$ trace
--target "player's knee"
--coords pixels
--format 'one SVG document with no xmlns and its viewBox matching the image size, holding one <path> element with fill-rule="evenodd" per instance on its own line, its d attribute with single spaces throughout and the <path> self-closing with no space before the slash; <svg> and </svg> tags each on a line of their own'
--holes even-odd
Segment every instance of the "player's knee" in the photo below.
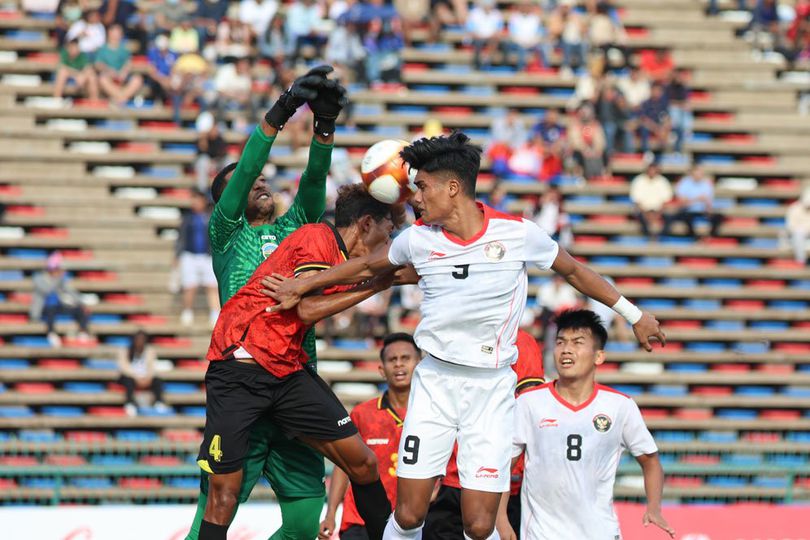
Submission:
<svg viewBox="0 0 810 540">
<path fill-rule="evenodd" d="M 401 528 L 406 530 L 415 529 L 421 526 L 424 522 L 425 516 L 420 514 L 414 509 L 404 505 L 398 505 L 394 514 L 394 517 L 397 523 Z"/>
<path fill-rule="evenodd" d="M 239 495 L 239 484 L 233 482 L 217 481 L 215 475 L 210 481 L 208 497 L 208 508 L 212 509 L 216 515 L 230 515 L 238 503 Z"/>
<path fill-rule="evenodd" d="M 363 458 L 348 466 L 349 470 L 345 471 L 352 481 L 361 484 L 369 484 L 379 479 L 378 463 L 376 457 L 373 452 L 369 451 L 364 454 Z"/>
<path fill-rule="evenodd" d="M 463 526 L 465 532 L 468 537 L 474 540 L 485 540 L 490 537 L 494 529 L 494 523 L 489 519 L 484 516 L 465 516 Z"/>
</svg>

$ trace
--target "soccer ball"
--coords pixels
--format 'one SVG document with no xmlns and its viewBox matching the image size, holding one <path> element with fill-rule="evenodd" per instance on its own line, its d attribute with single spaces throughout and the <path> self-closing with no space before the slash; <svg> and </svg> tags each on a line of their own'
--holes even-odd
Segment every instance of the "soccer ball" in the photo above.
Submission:
<svg viewBox="0 0 810 540">
<path fill-rule="evenodd" d="M 361 162 L 361 177 L 369 193 L 378 201 L 388 204 L 401 203 L 407 200 L 416 190 L 413 180 L 416 171 L 410 171 L 398 153 L 409 144 L 407 141 L 390 139 L 378 142 L 367 150 Z"/>
</svg>

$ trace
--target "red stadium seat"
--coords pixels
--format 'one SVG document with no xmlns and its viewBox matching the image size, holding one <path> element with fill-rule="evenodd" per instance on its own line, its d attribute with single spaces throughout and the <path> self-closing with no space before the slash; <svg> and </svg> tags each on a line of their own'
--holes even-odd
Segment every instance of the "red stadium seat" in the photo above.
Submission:
<svg viewBox="0 0 810 540">
<path fill-rule="evenodd" d="M 683 477 L 667 476 L 665 479 L 665 485 L 673 487 L 681 487 L 683 488 L 698 487 L 703 485 L 703 479 L 699 477 Z"/>
<path fill-rule="evenodd" d="M 700 386 L 693 389 L 691 393 L 695 395 L 708 396 L 725 396 L 732 395 L 734 391 L 733 387 L 725 386 Z"/>
<path fill-rule="evenodd" d="M 28 230 L 28 235 L 36 237 L 57 238 L 65 238 L 69 236 L 69 231 L 67 228 L 49 227 L 34 227 Z"/>
<path fill-rule="evenodd" d="M 750 371 L 750 365 L 746 364 L 732 363 L 720 363 L 718 364 L 714 364 L 711 371 L 716 372 L 736 373 L 741 372 L 746 372 Z"/>
<path fill-rule="evenodd" d="M 642 415 L 646 419 L 656 419 L 667 418 L 671 415 L 667 409 L 651 408 L 641 408 Z"/>
<path fill-rule="evenodd" d="M 153 489 L 161 487 L 162 484 L 159 478 L 147 478 L 125 477 L 120 479 L 118 483 L 120 487 L 134 489 Z"/>
<path fill-rule="evenodd" d="M 721 459 L 720 456 L 714 455 L 686 455 L 681 457 L 679 461 L 682 463 L 686 463 L 700 465 L 712 465 L 720 463 Z"/>
<path fill-rule="evenodd" d="M 87 461 L 82 455 L 70 454 L 68 455 L 49 455 L 45 457 L 44 462 L 45 464 L 57 466 L 68 466 L 66 467 L 86 465 Z"/>
<path fill-rule="evenodd" d="M 105 417 L 123 417 L 127 415 L 123 407 L 105 406 L 97 406 L 95 407 L 90 407 L 87 409 L 87 413 L 92 416 Z"/>
<path fill-rule="evenodd" d="M 758 300 L 730 300 L 725 303 L 725 307 L 735 310 L 746 311 L 754 311 L 763 309 L 765 305 L 764 301 Z"/>
<path fill-rule="evenodd" d="M 199 441 L 201 437 L 199 431 L 188 429 L 167 429 L 162 432 L 163 437 L 169 441 L 178 442 L 195 442 Z"/>
<path fill-rule="evenodd" d="M 675 410 L 673 416 L 680 419 L 697 420 L 707 419 L 712 418 L 713 414 L 712 409 L 680 408 Z"/>
<path fill-rule="evenodd" d="M 760 411 L 760 418 L 766 419 L 779 420 L 793 420 L 801 418 L 801 411 L 797 410 L 768 409 Z"/>
<path fill-rule="evenodd" d="M 0 456 L 0 465 L 10 466 L 17 467 L 23 467 L 39 465 L 39 461 L 36 457 L 28 455 L 17 455 L 13 456 Z"/>
<path fill-rule="evenodd" d="M 749 432 L 742 434 L 741 438 L 742 440 L 751 442 L 768 443 L 778 442 L 782 440 L 782 436 L 778 433 L 772 432 L 763 432 L 755 431 L 753 432 Z"/>
<path fill-rule="evenodd" d="M 112 281 L 116 281 L 120 278 L 117 273 L 109 271 L 97 270 L 93 270 L 89 271 L 81 271 L 77 273 L 77 278 L 86 280 L 91 281 L 102 281 L 107 282 Z"/>
<path fill-rule="evenodd" d="M 108 434 L 104 432 L 94 431 L 76 430 L 78 431 L 67 431 L 64 436 L 67 441 L 86 443 L 104 442 L 109 438 Z"/>
<path fill-rule="evenodd" d="M 175 456 L 147 455 L 141 458 L 140 461 L 141 464 L 155 466 L 172 466 L 181 465 L 182 461 L 179 457 Z"/>
<path fill-rule="evenodd" d="M 54 385 L 50 383 L 38 382 L 30 382 L 26 383 L 17 383 L 14 388 L 17 392 L 21 393 L 30 394 L 39 394 L 52 392 L 54 389 Z"/>
<path fill-rule="evenodd" d="M 182 369 L 187 369 L 198 370 L 202 371 L 207 369 L 209 363 L 203 359 L 198 360 L 192 359 L 183 359 L 175 362 L 176 367 Z"/>
<path fill-rule="evenodd" d="M 57 370 L 79 369 L 81 365 L 79 359 L 62 359 L 54 358 L 52 359 L 40 359 L 37 364 L 38 367 Z"/>
</svg>

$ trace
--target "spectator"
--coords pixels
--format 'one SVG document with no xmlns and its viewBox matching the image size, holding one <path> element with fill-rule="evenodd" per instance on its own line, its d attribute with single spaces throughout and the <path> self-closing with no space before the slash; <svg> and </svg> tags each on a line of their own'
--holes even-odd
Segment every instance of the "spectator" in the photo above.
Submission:
<svg viewBox="0 0 810 540">
<path fill-rule="evenodd" d="M 393 5 L 401 20 L 404 40 L 407 46 L 411 46 L 412 42 L 412 35 L 414 30 L 426 22 L 431 23 L 429 15 L 431 0 L 393 0 Z M 433 35 L 433 42 L 439 36 Z M 431 25 L 435 29 L 435 25 Z"/>
<path fill-rule="evenodd" d="M 227 144 L 223 137 L 219 126 L 211 113 L 206 111 L 199 116 L 196 123 L 198 137 L 196 146 L 197 154 L 195 161 L 195 170 L 197 181 L 197 189 L 204 193 L 208 192 L 210 179 L 224 166 L 227 155 Z"/>
<path fill-rule="evenodd" d="M 354 313 L 354 320 L 356 331 L 356 335 L 365 339 L 368 346 L 374 347 L 376 336 L 389 334 L 389 329 L 388 314 L 391 297 L 393 290 L 389 288 L 363 301 L 356 306 Z"/>
<path fill-rule="evenodd" d="M 589 25 L 588 35 L 591 47 L 602 52 L 605 58 L 606 66 L 625 67 L 627 59 L 626 45 L 627 37 L 619 18 L 611 15 L 612 8 L 607 1 L 601 1 L 591 2 L 592 10 Z"/>
<path fill-rule="evenodd" d="M 637 175 L 632 181 L 630 188 L 630 197 L 635 206 L 636 216 L 639 221 L 642 232 L 646 237 L 657 238 L 657 235 L 652 235 L 650 225 L 654 222 L 661 224 L 664 208 L 673 198 L 672 188 L 667 178 L 661 175 L 659 166 L 654 161 L 647 166 L 646 172 Z"/>
<path fill-rule="evenodd" d="M 487 152 L 490 157 L 497 157 L 503 155 L 504 153 L 508 156 L 513 148 L 519 147 L 527 142 L 529 138 L 529 133 L 525 121 L 520 114 L 519 110 L 515 108 L 510 108 L 503 114 L 498 114 L 493 121 L 490 130 L 489 147 Z"/>
<path fill-rule="evenodd" d="M 550 39 L 558 43 L 563 53 L 561 75 L 565 78 L 572 78 L 575 70 L 580 68 L 586 61 L 588 54 L 587 30 L 585 20 L 573 7 L 577 3 L 573 0 L 561 0 L 559 5 L 550 18 L 548 23 Z"/>
<path fill-rule="evenodd" d="M 625 136 L 625 152 L 635 152 L 637 148 L 635 140 L 635 136 L 638 129 L 641 112 L 641 105 L 649 99 L 651 90 L 649 81 L 637 66 L 631 66 L 629 77 L 619 79 L 617 86 L 619 90 L 624 97 L 628 108 L 629 116 L 626 123 Z"/>
<path fill-rule="evenodd" d="M 671 56 L 667 50 L 663 49 L 657 49 L 653 51 L 647 50 L 642 51 L 639 55 L 639 67 L 642 72 L 653 81 L 664 83 L 669 80 L 674 68 L 674 63 Z"/>
<path fill-rule="evenodd" d="M 200 36 L 206 41 L 215 37 L 218 23 L 226 17 L 228 6 L 228 0 L 199 0 L 197 3 L 197 9 L 194 20 L 194 24 Z"/>
<path fill-rule="evenodd" d="M 783 42 L 778 11 L 777 0 L 757 0 L 755 8 L 752 11 L 752 17 L 749 25 L 745 31 L 751 33 L 758 48 L 762 50 L 771 50 L 782 47 Z"/>
<path fill-rule="evenodd" d="M 79 90 L 86 93 L 89 99 L 98 100 L 98 82 L 95 70 L 86 54 L 80 51 L 78 41 L 74 39 L 67 42 L 60 52 L 59 65 L 56 72 L 54 90 L 54 96 L 58 98 L 62 97 L 66 85 L 71 79 L 75 82 Z"/>
<path fill-rule="evenodd" d="M 478 0 L 476 5 L 471 9 L 467 22 L 467 29 L 474 48 L 474 68 L 479 69 L 491 65 L 493 54 L 499 43 L 500 35 L 503 29 L 503 18 L 501 13 L 498 9 L 494 0 Z"/>
<path fill-rule="evenodd" d="M 366 79 L 369 84 L 376 82 L 395 83 L 400 81 L 401 51 L 404 45 L 399 19 L 395 18 L 385 22 L 380 19 L 373 19 L 369 24 L 364 43 L 367 54 L 366 59 Z"/>
<path fill-rule="evenodd" d="M 366 76 L 364 66 L 366 51 L 359 36 L 357 25 L 353 22 L 341 20 L 336 25 L 329 35 L 326 48 L 326 60 L 328 64 L 333 65 L 339 74 L 350 80 L 366 81 Z"/>
<path fill-rule="evenodd" d="M 569 108 L 576 108 L 587 101 L 593 104 L 596 100 L 605 82 L 605 62 L 603 57 L 596 56 L 589 59 L 587 73 L 577 79 L 574 94 L 569 103 Z"/>
<path fill-rule="evenodd" d="M 210 211 L 207 196 L 201 190 L 193 189 L 190 211 L 183 216 L 176 245 L 176 263 L 179 267 L 183 297 L 183 310 L 181 314 L 181 323 L 190 327 L 194 320 L 193 306 L 197 289 L 201 286 L 205 288 L 210 314 L 209 320 L 211 325 L 215 325 L 219 312 L 219 304 L 216 278 L 213 271 L 208 235 L 208 224 L 210 217 Z"/>
<path fill-rule="evenodd" d="M 285 35 L 285 18 L 283 13 L 277 13 L 273 18 L 264 34 L 260 36 L 258 42 L 260 56 L 270 61 L 274 69 L 278 70 L 284 63 L 289 50 Z M 327 58 L 331 51 L 331 44 L 327 48 Z M 359 42 L 359 37 L 355 36 L 350 36 Z M 339 45 L 335 44 L 336 48 L 339 49 Z"/>
<path fill-rule="evenodd" d="M 526 68 L 528 55 L 532 53 L 539 55 L 542 65 L 548 68 L 551 49 L 541 18 L 542 11 L 540 7 L 527 2 L 523 2 L 512 9 L 509 15 L 507 24 L 508 32 L 508 39 L 504 44 L 507 53 L 515 53 L 517 57 L 516 69 L 522 72 Z"/>
<path fill-rule="evenodd" d="M 619 140 L 622 140 L 630 114 L 624 97 L 617 89 L 614 84 L 609 83 L 604 86 L 599 96 L 595 106 L 597 118 L 601 124 L 605 133 L 606 145 L 606 151 L 609 160 Z"/>
<path fill-rule="evenodd" d="M 322 24 L 322 15 L 320 6 L 313 0 L 294 0 L 288 7 L 286 18 L 286 34 L 292 50 L 292 58 L 293 62 L 300 58 L 302 47 L 306 45 L 316 48 L 316 56 L 321 56 L 321 49 L 327 40 L 320 32 Z"/>
<path fill-rule="evenodd" d="M 510 156 L 507 162 L 507 171 L 510 176 L 537 180 L 541 179 L 541 175 L 543 171 L 543 152 L 542 141 L 538 138 L 526 141 L 518 147 L 513 148 Z"/>
<path fill-rule="evenodd" d="M 123 41 L 123 28 L 117 24 L 110 27 L 108 43 L 99 50 L 96 56 L 96 67 L 99 72 L 99 84 L 102 89 L 116 106 L 122 106 L 138 92 L 143 85 L 142 75 L 131 73 L 131 55 Z"/>
<path fill-rule="evenodd" d="M 78 40 L 80 51 L 86 54 L 91 61 L 94 61 L 96 52 L 105 44 L 106 38 L 106 31 L 104 26 L 101 21 L 101 16 L 97 10 L 89 10 L 84 13 L 83 17 L 72 24 L 67 32 L 66 37 L 68 41 L 76 39 Z"/>
<path fill-rule="evenodd" d="M 544 351 L 553 345 L 553 339 L 556 333 L 554 329 L 554 317 L 561 312 L 578 307 L 581 301 L 577 291 L 558 274 L 554 273 L 538 290 L 536 297 L 537 308 L 539 312 L 538 321 L 541 326 L 541 336 L 540 341 L 544 343 Z"/>
<path fill-rule="evenodd" d="M 155 375 L 155 366 L 157 359 L 155 349 L 148 344 L 148 336 L 143 330 L 139 330 L 132 336 L 130 346 L 126 349 L 120 349 L 118 356 L 118 367 L 120 375 L 119 382 L 124 388 L 126 393 L 126 401 L 124 407 L 126 414 L 131 417 L 137 416 L 138 410 L 135 400 L 135 389 L 148 388 L 152 391 L 154 398 L 153 408 L 160 413 L 170 412 L 170 408 L 163 401 L 163 381 Z"/>
<path fill-rule="evenodd" d="M 36 273 L 33 277 L 33 294 L 30 309 L 30 317 L 31 321 L 44 320 L 47 328 L 47 339 L 52 347 L 57 348 L 61 346 L 62 342 L 55 330 L 55 322 L 58 315 L 65 314 L 74 318 L 78 325 L 80 330 L 78 337 L 80 341 L 87 343 L 90 339 L 88 328 L 88 313 L 86 307 L 82 303 L 80 294 L 70 285 L 68 277 L 63 267 L 61 254 L 55 252 L 47 258 L 45 271 Z"/>
<path fill-rule="evenodd" d="M 200 49 L 200 43 L 198 31 L 192 25 L 191 18 L 186 18 L 181 21 L 180 25 L 171 29 L 169 47 L 172 51 L 180 55 L 188 53 L 197 53 Z"/>
<path fill-rule="evenodd" d="M 254 38 L 264 35 L 270 25 L 270 23 L 278 11 L 279 3 L 275 0 L 241 0 L 238 14 L 239 20 L 250 28 Z"/>
<path fill-rule="evenodd" d="M 169 0 L 157 3 L 151 7 L 151 13 L 154 18 L 154 24 L 158 32 L 171 32 L 185 21 L 188 21 L 191 25 L 191 16 L 187 11 L 183 2 L 179 0 Z"/>
<path fill-rule="evenodd" d="M 431 31 L 431 41 L 438 41 L 440 30 L 447 26 L 463 26 L 467 23 L 468 15 L 468 4 L 467 0 L 430 0 L 431 16 L 429 19 Z"/>
<path fill-rule="evenodd" d="M 236 112 L 241 120 L 245 125 L 248 119 L 252 119 L 256 117 L 255 104 L 251 94 L 252 84 L 251 66 L 249 58 L 239 58 L 233 63 L 222 64 L 218 69 L 213 83 L 217 93 L 216 104 L 216 121 L 225 121 L 227 112 L 232 111 Z"/>
<path fill-rule="evenodd" d="M 559 119 L 559 112 L 555 109 L 548 109 L 542 119 L 534 128 L 534 138 L 539 140 L 543 150 L 543 170 L 541 174 L 541 180 L 550 179 L 562 172 L 563 164 L 567 148 L 566 130 Z"/>
<path fill-rule="evenodd" d="M 669 105 L 668 111 L 671 124 L 675 137 L 673 149 L 678 154 L 682 153 L 684 140 L 689 138 L 692 132 L 693 116 L 689 103 L 688 71 L 684 69 L 678 69 L 674 73 L 666 89 L 666 93 Z"/>
<path fill-rule="evenodd" d="M 135 15 L 137 11 L 136 2 L 133 0 L 104 0 L 101 5 L 99 11 L 102 17 L 103 24 L 108 27 L 113 24 L 117 24 L 123 27 L 127 27 L 131 17 Z M 176 3 L 176 0 L 167 0 L 169 4 Z"/>
<path fill-rule="evenodd" d="M 179 55 L 169 50 L 169 38 L 164 34 L 160 34 L 154 38 L 154 44 L 147 52 L 148 63 L 147 68 L 146 84 L 151 90 L 153 98 L 157 101 L 161 101 L 174 97 L 175 91 L 172 79 L 172 70 Z"/>
<path fill-rule="evenodd" d="M 181 107 L 187 107 L 202 96 L 209 72 L 209 67 L 204 58 L 194 53 L 186 53 L 178 57 L 172 69 L 172 86 L 174 90 L 173 99 L 174 121 L 179 124 L 181 120 L 180 115 Z"/>
<path fill-rule="evenodd" d="M 500 182 L 495 182 L 486 198 L 487 205 L 499 212 L 505 213 L 509 213 L 509 207 L 510 198 L 504 185 Z"/>
<path fill-rule="evenodd" d="M 533 217 L 534 222 L 546 232 L 564 248 L 570 247 L 573 243 L 573 236 L 571 228 L 570 218 L 563 208 L 564 202 L 562 194 L 558 188 L 551 186 L 542 196 L 535 209 Z"/>
<path fill-rule="evenodd" d="M 685 223 L 690 237 L 696 238 L 694 223 L 701 218 L 708 220 L 711 226 L 709 235 L 713 237 L 717 235 L 717 231 L 723 217 L 713 211 L 714 193 L 714 183 L 712 178 L 706 175 L 701 165 L 693 165 L 689 174 L 681 178 L 675 188 L 675 197 L 674 212 L 667 215 L 664 222 L 664 226 L 661 235 L 665 236 L 669 235 L 672 222 L 681 221 Z"/>
<path fill-rule="evenodd" d="M 55 35 L 58 47 L 64 46 L 66 35 L 70 27 L 82 18 L 82 7 L 78 0 L 60 0 L 55 8 Z"/>
<path fill-rule="evenodd" d="M 575 118 L 572 122 L 569 131 L 569 141 L 575 166 L 575 175 L 589 180 L 607 175 L 607 165 L 608 167 L 606 150 L 607 148 L 604 130 L 595 116 L 593 108 L 590 104 L 584 104 L 578 110 Z"/>
<path fill-rule="evenodd" d="M 251 49 L 252 30 L 249 25 L 238 20 L 229 18 L 221 21 L 217 28 L 216 36 L 214 46 L 218 60 L 220 61 L 246 57 L 250 55 Z"/>
<path fill-rule="evenodd" d="M 800 199 L 789 205 L 786 214 L 786 230 L 790 238 L 793 249 L 796 262 L 805 265 L 807 262 L 807 242 L 810 237 L 810 186 L 806 186 L 802 192 Z"/>
<path fill-rule="evenodd" d="M 668 144 L 671 131 L 671 120 L 669 114 L 669 102 L 663 86 L 659 82 L 652 85 L 650 98 L 643 103 L 641 107 L 639 122 L 639 132 L 641 143 L 641 150 L 644 154 L 652 148 L 653 152 L 659 153 L 664 152 Z"/>
</svg>

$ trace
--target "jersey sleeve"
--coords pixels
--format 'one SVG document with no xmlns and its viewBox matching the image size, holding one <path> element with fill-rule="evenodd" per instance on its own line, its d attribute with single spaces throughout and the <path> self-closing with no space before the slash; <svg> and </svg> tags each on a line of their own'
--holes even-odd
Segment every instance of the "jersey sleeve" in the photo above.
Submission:
<svg viewBox="0 0 810 540">
<path fill-rule="evenodd" d="M 625 409 L 626 418 L 622 430 L 622 445 L 634 456 L 638 456 L 644 454 L 651 454 L 658 451 L 657 446 L 651 434 L 647 428 L 639 408 L 635 401 L 629 399 Z"/>
<path fill-rule="evenodd" d="M 544 372 L 542 354 L 536 340 L 530 335 L 519 332 L 517 341 L 518 355 L 517 363 L 513 366 L 517 376 L 517 382 L 515 392 L 517 396 L 529 389 L 544 384 Z"/>
<path fill-rule="evenodd" d="M 310 147 L 309 159 L 300 180 L 298 190 L 291 206 L 284 214 L 277 219 L 276 223 L 285 228 L 294 229 L 308 223 L 317 223 L 321 218 L 325 210 L 326 202 L 326 179 L 331 163 L 331 156 L 334 145 L 323 144 L 313 138 Z"/>
<path fill-rule="evenodd" d="M 334 254 L 331 245 L 335 241 L 331 237 L 331 232 L 323 226 L 310 226 L 299 230 L 284 241 L 288 241 L 294 238 L 296 243 L 295 250 L 295 265 L 293 271 L 294 277 L 309 271 L 320 271 L 330 268 L 334 263 Z"/>
<path fill-rule="evenodd" d="M 529 400 L 524 395 L 516 400 L 515 415 L 515 420 L 513 433 L 512 454 L 513 458 L 517 457 L 524 453 L 528 442 L 528 428 L 532 425 L 530 417 Z"/>
<path fill-rule="evenodd" d="M 405 265 L 412 262 L 412 256 L 410 248 L 410 241 L 411 227 L 407 228 L 394 238 L 389 248 L 388 257 L 392 265 L 399 266 Z"/>
<path fill-rule="evenodd" d="M 524 219 L 523 223 L 526 229 L 524 260 L 528 263 L 532 263 L 542 269 L 549 269 L 554 262 L 559 251 L 559 246 L 547 233 L 534 222 Z"/>
</svg>

